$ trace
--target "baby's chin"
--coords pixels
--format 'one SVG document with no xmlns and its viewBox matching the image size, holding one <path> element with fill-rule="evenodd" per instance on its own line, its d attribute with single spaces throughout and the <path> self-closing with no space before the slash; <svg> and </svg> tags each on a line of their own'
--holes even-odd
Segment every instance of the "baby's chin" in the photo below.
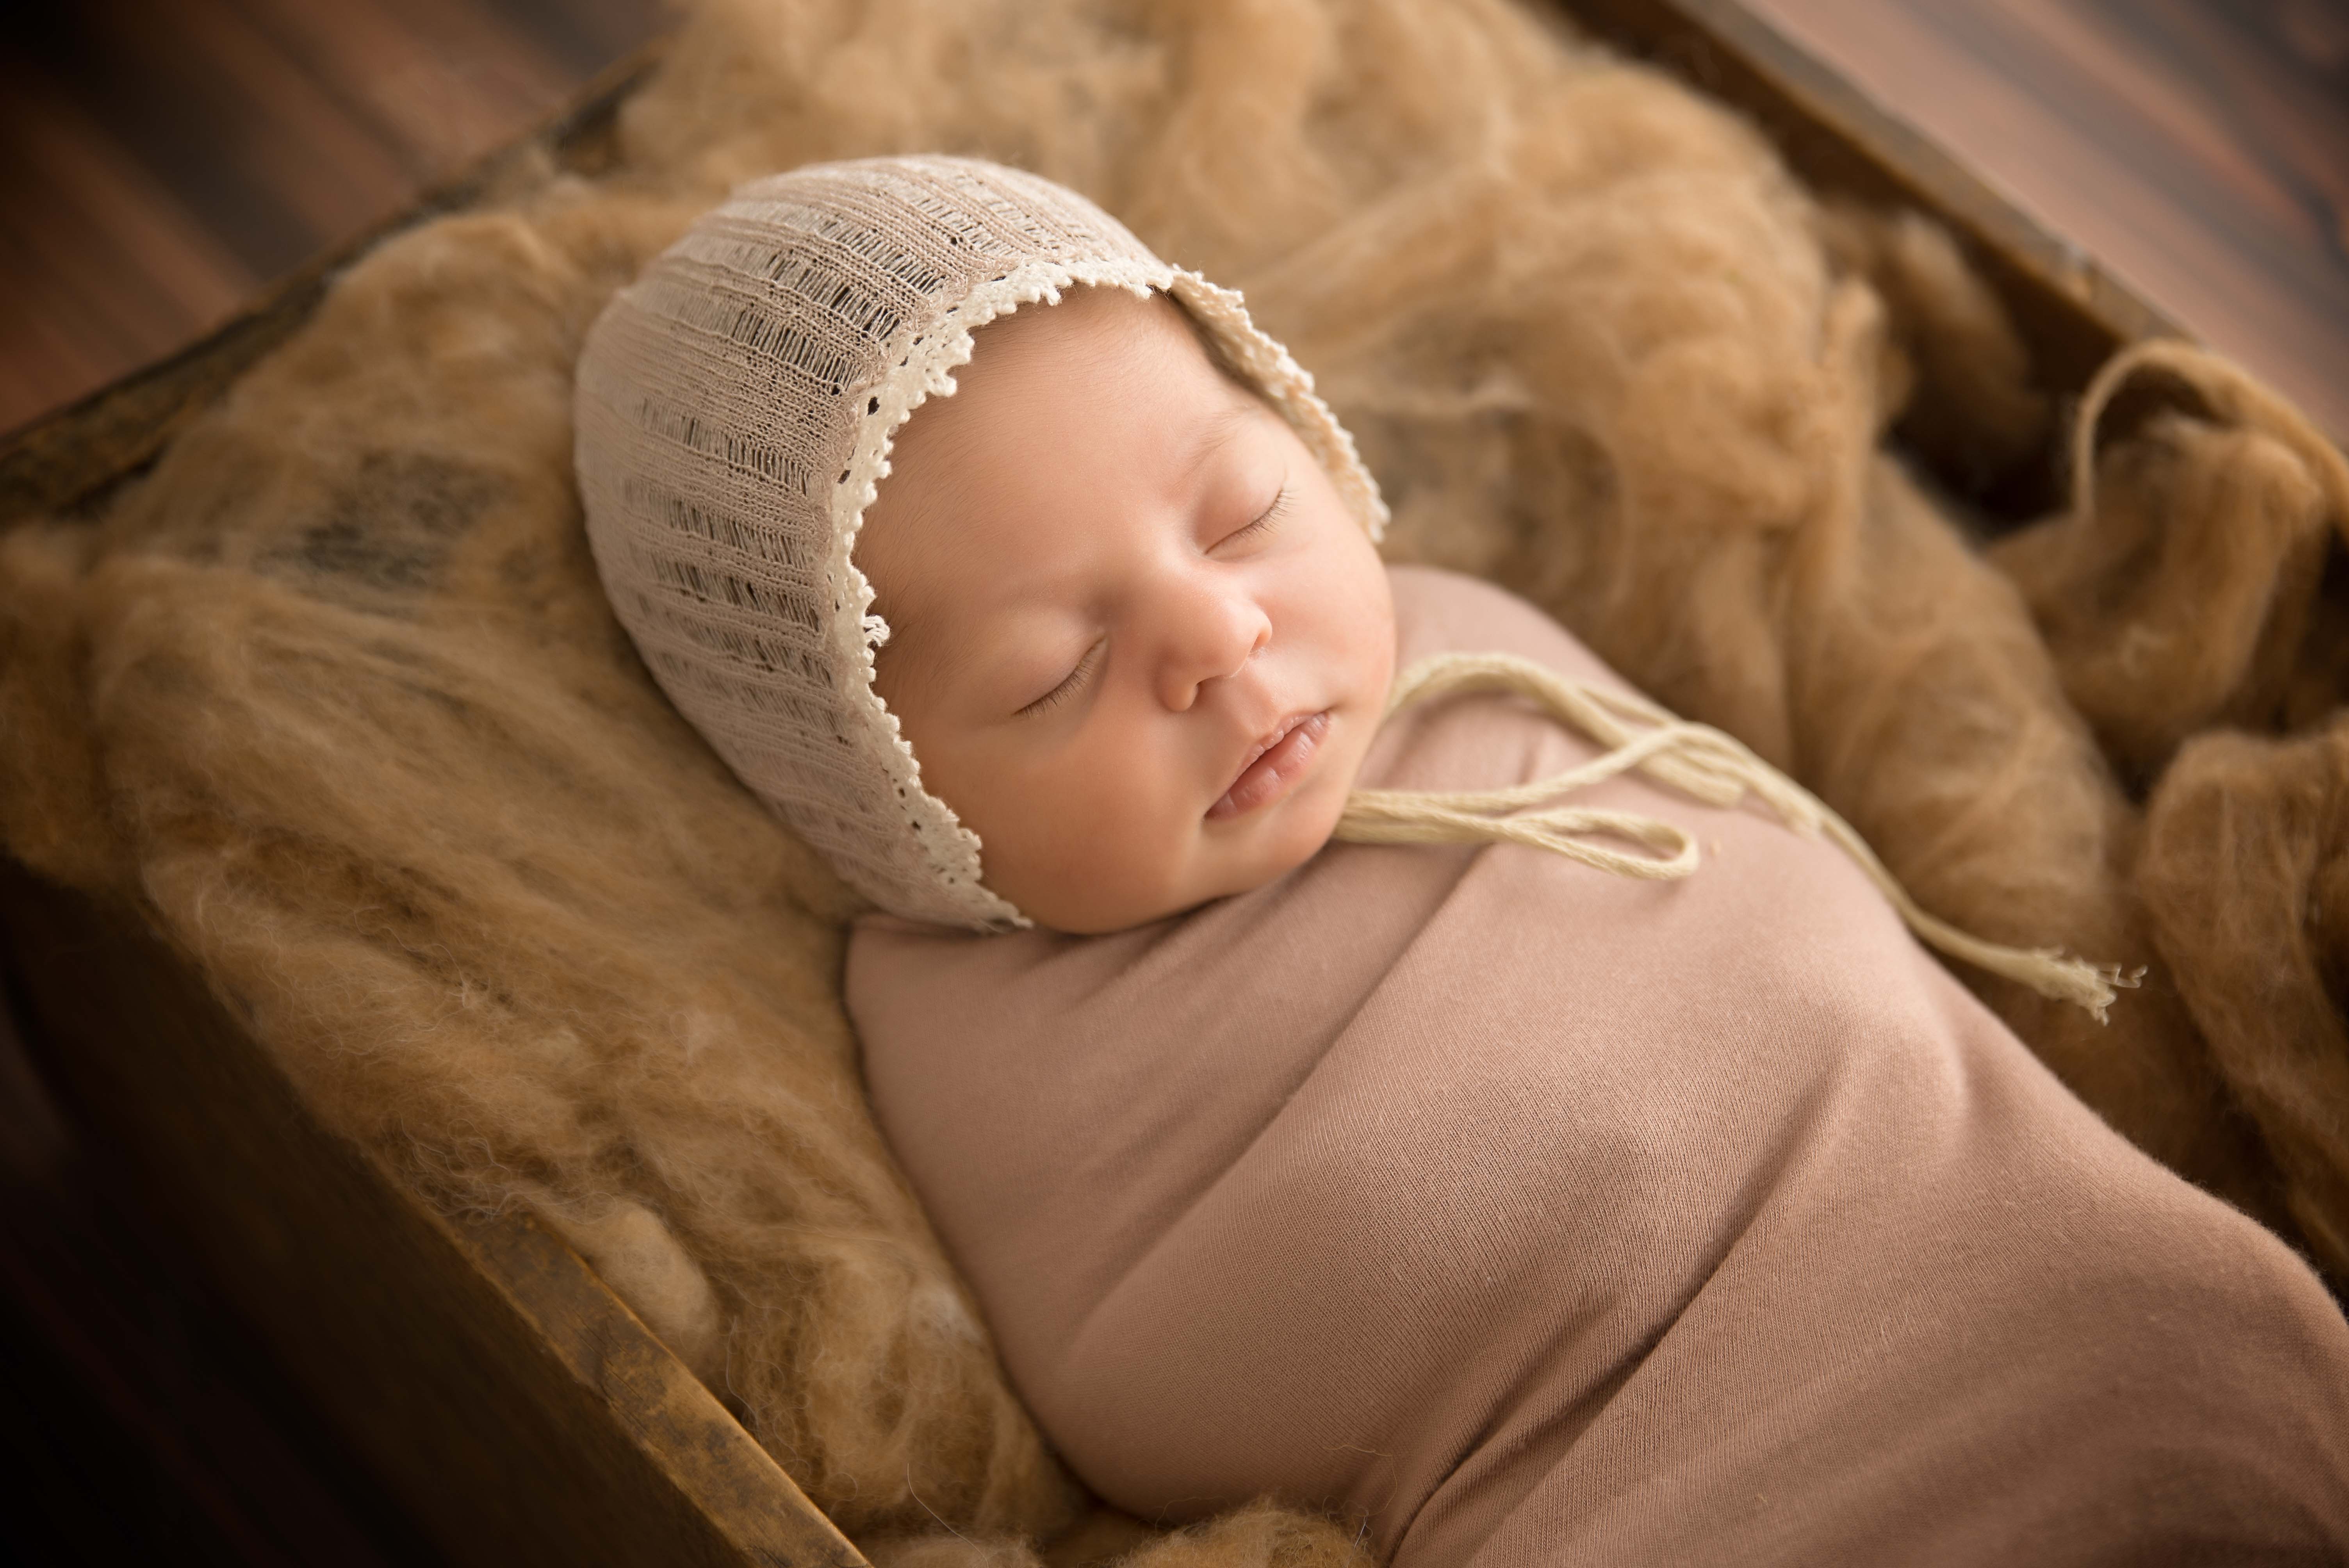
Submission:
<svg viewBox="0 0 2349 1568">
<path fill-rule="evenodd" d="M 1309 789 L 1280 802 L 1260 821 L 1201 822 L 1184 843 L 1169 842 L 1161 875 L 1131 878 L 1123 888 L 1104 887 L 1097 877 L 1073 887 L 1041 879 L 1006 878 L 1007 885 L 993 885 L 1040 927 L 1071 935 L 1104 935 L 1181 915 L 1216 900 L 1250 892 L 1277 881 L 1310 860 L 1330 841 L 1343 810 L 1345 789 Z"/>
</svg>

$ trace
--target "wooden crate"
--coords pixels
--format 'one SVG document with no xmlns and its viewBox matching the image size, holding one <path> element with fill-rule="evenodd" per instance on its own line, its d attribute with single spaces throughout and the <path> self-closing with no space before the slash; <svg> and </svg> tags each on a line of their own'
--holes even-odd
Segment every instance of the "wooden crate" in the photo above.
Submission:
<svg viewBox="0 0 2349 1568">
<path fill-rule="evenodd" d="M 31 1047 L 76 1112 L 134 1171 L 233 1304 L 274 1343 L 297 1382 L 457 1563 L 493 1563 L 851 1564 L 864 1560 L 752 1439 L 565 1245 L 522 1216 L 452 1222 L 424 1207 L 368 1153 L 316 1119 L 269 1055 L 134 911 L 103 908 L 0 860 L 0 943 Z M 2157 311 L 1733 0 L 1560 0 L 1590 32 L 1663 64 L 1760 121 L 1798 172 L 1821 191 L 1916 206 L 1942 219 L 1998 290 L 2033 346 L 2049 389 L 2075 393 L 2116 346 L 2174 329 Z M 548 126 L 279 286 L 203 341 L 19 432 L 0 447 L 0 529 L 33 515 L 92 510 L 309 315 L 334 273 L 389 232 L 466 204 L 536 145 L 587 172 L 608 160 L 615 110 L 657 62 L 657 43 L 600 77 Z"/>
</svg>

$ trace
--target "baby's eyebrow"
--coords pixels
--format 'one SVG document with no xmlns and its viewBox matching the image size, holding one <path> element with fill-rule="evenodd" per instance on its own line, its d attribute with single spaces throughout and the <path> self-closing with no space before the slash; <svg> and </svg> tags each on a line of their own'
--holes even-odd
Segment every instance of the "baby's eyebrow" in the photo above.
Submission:
<svg viewBox="0 0 2349 1568">
<path fill-rule="evenodd" d="M 1254 416 L 1256 407 L 1252 400 L 1229 403 L 1209 418 L 1202 428 L 1200 438 L 1184 470 L 1186 474 L 1197 472 L 1222 447 L 1227 444 Z"/>
</svg>

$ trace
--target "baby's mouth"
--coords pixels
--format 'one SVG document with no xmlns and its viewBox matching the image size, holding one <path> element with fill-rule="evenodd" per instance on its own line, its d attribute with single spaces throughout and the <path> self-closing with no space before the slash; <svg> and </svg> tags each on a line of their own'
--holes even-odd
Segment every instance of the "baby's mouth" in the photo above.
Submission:
<svg viewBox="0 0 2349 1568">
<path fill-rule="evenodd" d="M 1224 795 L 1205 813 L 1208 820 L 1222 820 L 1249 812 L 1285 793 L 1307 769 L 1330 723 L 1328 710 L 1288 717 L 1256 747 Z"/>
</svg>

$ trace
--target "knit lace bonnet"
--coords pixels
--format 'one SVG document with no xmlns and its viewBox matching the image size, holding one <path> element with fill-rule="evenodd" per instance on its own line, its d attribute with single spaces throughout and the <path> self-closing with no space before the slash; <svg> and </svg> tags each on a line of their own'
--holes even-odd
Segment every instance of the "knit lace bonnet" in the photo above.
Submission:
<svg viewBox="0 0 2349 1568">
<path fill-rule="evenodd" d="M 704 217 L 608 305 L 589 334 L 576 373 L 574 450 L 589 541 L 611 604 L 663 691 L 736 773 L 862 893 L 885 909 L 917 919 L 988 929 L 1028 923 L 981 882 L 979 839 L 923 786 L 917 758 L 874 687 L 874 653 L 889 634 L 851 552 L 900 426 L 971 357 L 975 328 L 1077 284 L 1164 292 L 1187 310 L 1229 366 L 1281 413 L 1330 474 L 1339 494 L 1374 539 L 1387 514 L 1351 441 L 1288 353 L 1253 325 L 1239 295 L 1161 260 L 1112 217 L 1073 191 L 1022 171 L 971 160 L 927 155 L 819 165 L 749 183 Z"/>
</svg>

